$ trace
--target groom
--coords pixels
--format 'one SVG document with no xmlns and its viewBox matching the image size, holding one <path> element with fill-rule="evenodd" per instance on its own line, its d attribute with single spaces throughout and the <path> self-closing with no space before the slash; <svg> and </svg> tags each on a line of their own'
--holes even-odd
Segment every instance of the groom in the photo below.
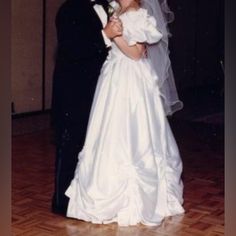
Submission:
<svg viewBox="0 0 236 236">
<path fill-rule="evenodd" d="M 52 211 L 59 214 L 66 215 L 66 212 L 69 199 L 64 194 L 74 175 L 74 171 L 76 167 L 78 154 L 83 147 L 90 110 L 97 81 L 101 67 L 105 60 L 111 43 L 111 39 L 122 34 L 122 26 L 119 20 L 108 21 L 108 16 L 106 12 L 109 3 L 105 0 L 66 0 L 59 10 L 56 19 L 56 23 L 58 43 L 58 47 L 54 72 L 53 81 L 52 112 L 52 123 L 55 129 L 56 151 L 55 176 L 55 187 L 52 202 Z"/>
</svg>

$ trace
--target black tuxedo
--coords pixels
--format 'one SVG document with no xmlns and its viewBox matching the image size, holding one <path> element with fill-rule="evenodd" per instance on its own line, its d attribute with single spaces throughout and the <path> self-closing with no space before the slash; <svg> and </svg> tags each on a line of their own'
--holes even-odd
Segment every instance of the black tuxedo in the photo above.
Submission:
<svg viewBox="0 0 236 236">
<path fill-rule="evenodd" d="M 52 206 L 54 211 L 58 211 L 62 209 L 64 213 L 68 203 L 68 199 L 64 194 L 74 175 L 74 171 L 76 166 L 78 153 L 82 148 L 84 143 L 88 119 L 92 101 L 101 67 L 107 55 L 107 49 L 101 32 L 102 28 L 102 24 L 98 16 L 89 0 L 67 0 L 59 9 L 56 19 L 56 23 L 58 43 L 57 53 L 53 81 L 52 114 L 52 122 L 55 128 L 56 144 L 57 148 L 56 155 L 55 189 Z"/>
</svg>

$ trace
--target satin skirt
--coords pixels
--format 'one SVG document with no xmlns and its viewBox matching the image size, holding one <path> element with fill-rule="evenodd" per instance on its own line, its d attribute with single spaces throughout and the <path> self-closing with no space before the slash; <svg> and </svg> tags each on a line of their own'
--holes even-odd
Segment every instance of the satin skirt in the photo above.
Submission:
<svg viewBox="0 0 236 236">
<path fill-rule="evenodd" d="M 181 179 L 182 163 L 177 145 L 165 114 L 162 103 L 162 98 L 157 85 L 157 77 L 148 60 L 144 59 L 135 62 L 129 58 L 110 54 L 104 64 L 99 78 L 91 110 L 84 147 L 79 154 L 74 178 L 66 192 L 70 200 L 66 216 L 98 224 L 116 222 L 123 227 L 140 223 L 151 226 L 160 224 L 165 217 L 183 213 L 183 184 Z"/>
</svg>

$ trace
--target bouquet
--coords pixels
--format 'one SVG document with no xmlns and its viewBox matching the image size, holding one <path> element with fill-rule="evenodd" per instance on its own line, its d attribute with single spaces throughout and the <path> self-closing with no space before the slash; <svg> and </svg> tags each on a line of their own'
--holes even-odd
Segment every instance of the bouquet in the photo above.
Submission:
<svg viewBox="0 0 236 236">
<path fill-rule="evenodd" d="M 114 16 L 112 17 L 116 17 L 118 12 L 120 8 L 120 6 L 118 2 L 114 0 L 110 0 L 109 2 L 108 11 L 109 17 Z"/>
</svg>

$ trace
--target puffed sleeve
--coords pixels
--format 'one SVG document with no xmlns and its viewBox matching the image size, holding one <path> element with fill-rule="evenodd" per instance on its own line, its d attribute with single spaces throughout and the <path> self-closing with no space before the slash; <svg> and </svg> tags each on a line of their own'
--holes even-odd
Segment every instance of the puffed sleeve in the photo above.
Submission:
<svg viewBox="0 0 236 236">
<path fill-rule="evenodd" d="M 158 31 L 156 22 L 155 18 L 149 15 L 145 9 L 141 9 L 136 12 L 128 12 L 127 19 L 128 17 L 128 26 L 124 35 L 124 36 L 127 41 L 129 46 L 135 45 L 137 42 L 142 43 L 147 42 L 145 43 L 152 44 L 158 42 L 162 37 L 162 33 Z"/>
</svg>

